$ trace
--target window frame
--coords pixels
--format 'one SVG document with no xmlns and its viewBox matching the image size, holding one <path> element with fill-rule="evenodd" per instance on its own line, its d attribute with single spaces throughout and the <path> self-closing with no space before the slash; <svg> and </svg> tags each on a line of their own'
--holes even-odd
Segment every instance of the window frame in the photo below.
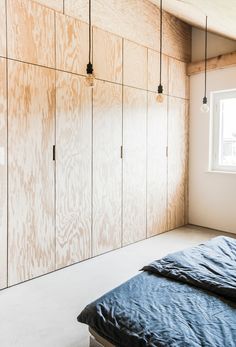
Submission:
<svg viewBox="0 0 236 347">
<path fill-rule="evenodd" d="M 236 89 L 231 89 L 229 90 L 217 91 L 211 93 L 211 115 L 210 138 L 211 138 L 210 145 L 210 170 L 217 172 L 236 173 L 236 165 L 219 165 L 220 151 L 220 115 L 221 117 L 220 110 L 220 101 L 223 99 L 227 99 L 236 98 Z"/>
</svg>

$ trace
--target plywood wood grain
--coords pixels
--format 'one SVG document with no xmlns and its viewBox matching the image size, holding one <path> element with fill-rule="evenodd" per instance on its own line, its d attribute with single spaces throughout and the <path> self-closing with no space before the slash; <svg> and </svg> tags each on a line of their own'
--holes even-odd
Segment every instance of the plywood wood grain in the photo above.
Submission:
<svg viewBox="0 0 236 347">
<path fill-rule="evenodd" d="M 6 10 L 5 5 L 6 1 L 4 0 L 0 0 L 0 36 L 0 56 L 6 57 Z"/>
<path fill-rule="evenodd" d="M 83 77 L 61 72 L 57 72 L 57 105 L 56 109 L 57 113 L 56 126 L 56 180 L 57 184 L 56 197 L 56 226 L 57 224 L 56 252 L 57 268 L 59 268 L 90 257 L 91 225 L 91 159 L 92 107 L 91 90 L 86 88 Z"/>
<path fill-rule="evenodd" d="M 8 61 L 8 68 L 8 98 L 8 147 L 9 207 L 8 232 L 8 284 L 12 285 L 17 283 L 51 271 L 55 269 L 55 236 L 54 213 L 54 164 L 52 156 L 52 150 L 54 142 L 55 102 L 55 72 L 49 69 L 12 61 Z"/>
<path fill-rule="evenodd" d="M 123 244 L 126 245 L 145 238 L 146 236 L 146 128 L 147 106 L 147 92 L 145 91 L 128 87 L 124 87 L 123 122 L 123 144 L 124 148 L 123 171 Z"/>
<path fill-rule="evenodd" d="M 182 98 L 189 98 L 189 77 L 185 74 L 187 73 L 186 69 L 187 69 L 186 63 L 177 60 L 172 58 L 169 58 L 169 95 Z"/>
<path fill-rule="evenodd" d="M 166 154 L 167 140 L 167 120 L 168 116 L 167 109 L 167 105 L 168 101 L 166 96 L 164 103 L 160 104 L 156 102 L 157 93 L 150 93 L 148 95 L 148 118 L 147 125 L 148 129 L 147 134 L 147 235 L 150 237 L 158 234 L 167 230 L 167 158 Z"/>
<path fill-rule="evenodd" d="M 183 99 L 170 97 L 169 100 L 168 129 L 168 201 L 168 229 L 170 230 L 185 224 L 185 207 L 186 189 L 187 167 L 187 154 L 188 138 L 187 133 L 188 129 L 188 125 L 187 102 Z"/>
<path fill-rule="evenodd" d="M 1 181 L 0 188 L 0 289 L 7 286 L 7 102 L 6 79 L 6 61 L 4 58 L 0 58 L 0 183 Z"/>
<path fill-rule="evenodd" d="M 97 28 L 93 28 L 93 55 L 94 59 L 93 59 L 96 78 L 117 83 L 122 83 L 122 38 Z"/>
<path fill-rule="evenodd" d="M 122 86 L 101 81 L 97 81 L 97 85 L 94 91 L 93 116 L 93 255 L 97 255 L 111 250 L 121 246 L 121 225 L 122 183 L 122 161 L 120 156 L 122 141 Z"/>
<path fill-rule="evenodd" d="M 130 40 L 153 49 L 159 51 L 159 8 L 147 0 L 93 0 L 92 5 L 93 10 L 92 12 L 93 24 L 102 29 L 106 30 Z M 184 61 L 190 61 L 191 49 L 191 27 L 165 12 L 164 21 L 164 53 Z M 65 13 L 88 22 L 88 0 L 65 0 Z"/>
<path fill-rule="evenodd" d="M 191 61 L 191 26 L 183 22 L 169 13 L 164 11 L 163 24 L 163 52 L 168 55 L 181 60 L 187 62 Z"/>
<path fill-rule="evenodd" d="M 63 12 L 63 1 L 65 0 L 33 0 L 45 6 L 53 9 L 60 12 Z"/>
<path fill-rule="evenodd" d="M 157 92 L 156 91 L 158 90 L 158 86 L 160 82 L 160 53 L 156 51 L 148 49 L 148 90 Z M 162 55 L 162 80 L 163 90 L 164 94 L 168 94 L 168 60 L 169 62 L 168 56 L 164 55 Z"/>
<path fill-rule="evenodd" d="M 85 23 L 67 16 L 57 13 L 56 16 L 56 62 L 57 68 L 66 71 L 86 75 L 86 68 L 88 61 L 88 25 Z"/>
<path fill-rule="evenodd" d="M 54 11 L 29 0 L 7 0 L 8 6 L 7 12 L 8 14 L 7 24 L 8 36 L 8 56 L 11 58 L 26 62 L 42 65 L 50 67 L 55 67 L 55 40 Z"/>
<path fill-rule="evenodd" d="M 124 39 L 124 49 L 123 54 L 124 58 L 123 67 L 124 78 L 123 82 L 125 85 L 145 89 L 147 89 L 147 48 L 130 41 Z"/>
</svg>

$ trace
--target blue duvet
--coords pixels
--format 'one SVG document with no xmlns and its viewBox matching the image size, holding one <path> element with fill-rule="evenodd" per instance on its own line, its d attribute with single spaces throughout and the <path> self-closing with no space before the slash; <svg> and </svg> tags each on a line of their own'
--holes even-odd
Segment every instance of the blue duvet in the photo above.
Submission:
<svg viewBox="0 0 236 347">
<path fill-rule="evenodd" d="M 143 268 L 143 272 L 100 298 L 85 308 L 78 317 L 79 322 L 87 324 L 103 337 L 118 347 L 141 347 L 145 346 L 156 347 L 236 347 L 236 240 L 226 237 L 218 237 L 214 239 L 196 247 L 172 254 Z"/>
</svg>

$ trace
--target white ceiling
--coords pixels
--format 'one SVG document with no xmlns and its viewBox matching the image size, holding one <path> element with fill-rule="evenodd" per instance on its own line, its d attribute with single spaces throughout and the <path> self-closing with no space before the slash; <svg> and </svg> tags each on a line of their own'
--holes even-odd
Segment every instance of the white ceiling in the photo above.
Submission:
<svg viewBox="0 0 236 347">
<path fill-rule="evenodd" d="M 205 16 L 208 15 L 209 26 L 209 30 L 218 34 L 220 34 L 229 38 L 236 40 L 236 0 L 163 0 L 163 9 L 172 14 L 186 22 L 194 26 L 203 28 L 205 24 Z M 160 0 L 149 0 L 159 6 Z"/>
</svg>

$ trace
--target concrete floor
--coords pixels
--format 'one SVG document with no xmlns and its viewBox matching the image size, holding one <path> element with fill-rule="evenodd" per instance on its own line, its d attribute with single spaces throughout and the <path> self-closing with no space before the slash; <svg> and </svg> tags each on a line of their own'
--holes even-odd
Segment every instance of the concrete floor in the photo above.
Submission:
<svg viewBox="0 0 236 347">
<path fill-rule="evenodd" d="M 87 327 L 80 324 L 76 321 L 77 315 L 86 305 L 106 292 L 137 274 L 141 267 L 171 252 L 183 249 L 192 246 L 216 236 L 225 234 L 225 233 L 192 226 L 187 226 L 160 235 L 152 238 L 103 255 L 45 276 L 19 285 L 0 292 L 0 347 L 89 347 Z"/>
</svg>

